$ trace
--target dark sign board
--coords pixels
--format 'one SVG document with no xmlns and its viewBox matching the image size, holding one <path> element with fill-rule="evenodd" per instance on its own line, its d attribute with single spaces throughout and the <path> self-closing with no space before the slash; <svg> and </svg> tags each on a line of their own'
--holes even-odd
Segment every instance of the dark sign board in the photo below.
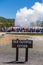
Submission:
<svg viewBox="0 0 43 65">
<path fill-rule="evenodd" d="M 33 40 L 20 40 L 16 39 L 18 40 L 12 40 L 12 48 L 33 48 Z"/>
</svg>

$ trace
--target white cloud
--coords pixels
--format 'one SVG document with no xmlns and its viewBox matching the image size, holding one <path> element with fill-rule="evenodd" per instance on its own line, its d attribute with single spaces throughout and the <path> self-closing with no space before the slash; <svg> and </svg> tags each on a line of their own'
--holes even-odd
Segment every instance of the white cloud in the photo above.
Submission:
<svg viewBox="0 0 43 65">
<path fill-rule="evenodd" d="M 41 20 L 39 21 L 43 20 L 43 4 L 38 2 L 37 2 L 30 8 L 32 9 L 29 9 L 26 7 L 23 8 L 18 11 L 17 11 L 16 15 L 15 26 L 25 27 L 29 27 L 31 22 L 35 22 L 39 20 Z"/>
</svg>

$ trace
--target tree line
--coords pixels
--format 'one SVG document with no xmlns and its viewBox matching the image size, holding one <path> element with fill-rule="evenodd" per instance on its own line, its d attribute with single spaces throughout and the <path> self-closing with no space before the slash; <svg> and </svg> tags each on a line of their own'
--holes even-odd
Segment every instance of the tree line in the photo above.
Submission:
<svg viewBox="0 0 43 65">
<path fill-rule="evenodd" d="M 3 17 L 0 17 L 0 27 L 9 27 L 14 26 L 15 19 L 7 19 Z"/>
</svg>

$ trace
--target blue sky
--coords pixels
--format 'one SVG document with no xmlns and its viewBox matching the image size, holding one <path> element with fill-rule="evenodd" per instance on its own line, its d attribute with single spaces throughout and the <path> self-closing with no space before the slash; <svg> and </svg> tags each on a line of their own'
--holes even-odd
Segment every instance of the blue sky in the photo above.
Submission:
<svg viewBox="0 0 43 65">
<path fill-rule="evenodd" d="M 24 7 L 31 8 L 34 4 L 36 2 L 40 2 L 41 4 L 42 0 L 0 0 L 0 16 L 7 18 L 15 18 L 16 16 L 17 9 L 18 11 L 19 9 Z"/>
</svg>

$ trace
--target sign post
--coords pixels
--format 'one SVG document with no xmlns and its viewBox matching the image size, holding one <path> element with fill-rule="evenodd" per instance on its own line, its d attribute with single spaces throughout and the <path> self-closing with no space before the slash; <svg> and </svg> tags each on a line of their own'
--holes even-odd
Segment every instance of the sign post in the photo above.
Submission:
<svg viewBox="0 0 43 65">
<path fill-rule="evenodd" d="M 16 48 L 16 61 L 18 61 L 18 55 L 19 53 L 18 48 Z"/>
<path fill-rule="evenodd" d="M 28 48 L 33 48 L 33 40 L 22 40 L 16 39 L 18 40 L 12 40 L 12 48 L 16 48 L 16 61 L 18 61 L 19 52 L 19 48 L 25 48 L 26 49 L 25 54 L 25 62 L 29 61 L 28 60 Z"/>
<path fill-rule="evenodd" d="M 28 61 L 28 48 L 26 48 L 25 57 L 25 61 Z"/>
</svg>

